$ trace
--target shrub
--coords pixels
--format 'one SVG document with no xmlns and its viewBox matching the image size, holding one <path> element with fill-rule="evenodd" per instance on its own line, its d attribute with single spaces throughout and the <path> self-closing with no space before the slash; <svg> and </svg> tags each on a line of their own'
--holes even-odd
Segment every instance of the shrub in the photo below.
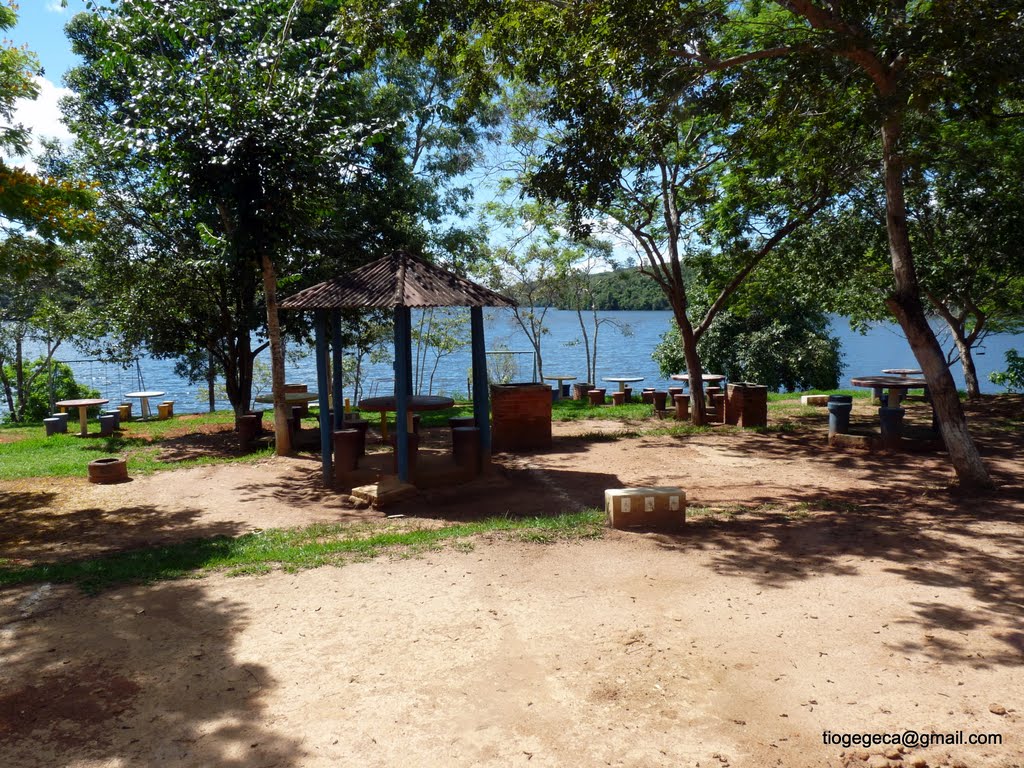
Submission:
<svg viewBox="0 0 1024 768">
<path fill-rule="evenodd" d="M 1024 392 L 1024 357 L 1021 357 L 1015 349 L 1010 349 L 1005 354 L 1007 370 L 1000 372 L 993 372 L 989 374 L 990 381 L 1004 387 L 1011 392 Z"/>
<path fill-rule="evenodd" d="M 4 421 L 40 421 L 50 414 L 49 396 L 50 380 L 45 369 L 47 364 L 45 358 L 39 358 L 25 365 L 26 382 L 33 372 L 43 369 L 28 385 L 25 401 L 25 407 L 20 419 L 9 413 L 4 416 Z M 72 370 L 67 364 L 54 362 L 52 378 L 54 401 L 84 398 L 96 398 L 100 396 L 98 392 L 76 382 Z M 8 364 L 4 367 L 5 387 L 8 382 L 13 389 L 16 378 L 13 366 Z M 17 394 L 11 391 L 12 398 L 17 406 Z"/>
</svg>

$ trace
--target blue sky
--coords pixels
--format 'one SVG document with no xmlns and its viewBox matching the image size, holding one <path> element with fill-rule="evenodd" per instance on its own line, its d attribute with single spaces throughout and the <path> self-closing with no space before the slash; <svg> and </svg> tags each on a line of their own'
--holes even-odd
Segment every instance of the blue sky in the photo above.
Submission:
<svg viewBox="0 0 1024 768">
<path fill-rule="evenodd" d="M 64 72 L 77 62 L 70 50 L 70 46 L 64 34 L 64 26 L 74 13 L 85 10 L 83 0 L 69 0 L 67 9 L 60 8 L 60 0 L 20 0 L 17 25 L 7 33 L 7 37 L 17 45 L 24 45 L 37 54 L 44 69 L 46 79 L 59 87 Z"/>
<path fill-rule="evenodd" d="M 65 140 L 71 138 L 61 123 L 57 102 L 65 92 L 62 86 L 63 74 L 77 63 L 77 59 L 71 52 L 69 42 L 64 33 L 64 26 L 74 13 L 85 10 L 84 0 L 69 0 L 67 8 L 60 8 L 60 0 L 20 0 L 17 25 L 6 32 L 5 38 L 15 46 L 25 46 L 36 54 L 45 73 L 39 80 L 40 94 L 36 101 L 19 103 L 14 121 L 30 127 L 36 140 L 41 136 L 55 137 Z M 15 160 L 33 170 L 35 165 L 22 157 Z"/>
</svg>

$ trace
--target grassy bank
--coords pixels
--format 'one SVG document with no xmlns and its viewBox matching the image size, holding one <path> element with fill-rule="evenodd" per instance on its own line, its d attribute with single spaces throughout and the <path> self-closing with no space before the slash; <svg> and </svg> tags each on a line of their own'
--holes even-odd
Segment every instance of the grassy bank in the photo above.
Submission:
<svg viewBox="0 0 1024 768">
<path fill-rule="evenodd" d="M 384 554 L 411 555 L 453 542 L 471 546 L 470 538 L 485 535 L 498 535 L 508 538 L 537 542 L 600 536 L 604 529 L 604 514 L 597 510 L 548 517 L 496 518 L 438 528 L 413 529 L 374 525 L 357 526 L 320 524 L 298 529 L 273 529 L 232 538 L 218 537 L 105 556 L 86 560 L 20 567 L 0 565 L 0 587 L 31 583 L 72 583 L 91 593 L 120 584 L 191 577 L 222 570 L 235 575 L 264 573 L 276 568 L 292 571 L 326 565 L 341 565 L 353 559 L 363 559 Z"/>
</svg>

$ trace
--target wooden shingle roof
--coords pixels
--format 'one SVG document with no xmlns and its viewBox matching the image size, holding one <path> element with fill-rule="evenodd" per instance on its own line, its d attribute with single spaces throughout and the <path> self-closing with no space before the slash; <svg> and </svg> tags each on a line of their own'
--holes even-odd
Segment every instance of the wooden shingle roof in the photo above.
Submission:
<svg viewBox="0 0 1024 768">
<path fill-rule="evenodd" d="M 495 306 L 515 307 L 515 301 L 404 251 L 397 251 L 391 255 L 361 267 L 347 274 L 307 288 L 281 301 L 280 308 L 306 310 L 319 309 L 370 308 L 467 306 L 472 307 Z"/>
</svg>

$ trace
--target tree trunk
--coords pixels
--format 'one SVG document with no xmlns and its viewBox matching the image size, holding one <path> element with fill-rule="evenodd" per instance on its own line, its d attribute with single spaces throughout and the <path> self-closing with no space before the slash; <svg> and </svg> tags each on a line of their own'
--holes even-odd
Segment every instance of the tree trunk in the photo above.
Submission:
<svg viewBox="0 0 1024 768">
<path fill-rule="evenodd" d="M 954 335 L 954 340 L 957 346 L 961 362 L 962 371 L 964 376 L 967 395 L 968 399 L 973 400 L 978 400 L 981 396 L 979 382 L 971 348 L 966 342 L 962 342 L 959 336 Z"/>
<path fill-rule="evenodd" d="M 980 399 L 980 388 L 972 352 L 972 340 L 976 340 L 976 336 L 972 335 L 972 339 L 969 340 L 963 330 L 963 325 L 947 320 L 947 324 L 949 328 L 960 359 L 961 366 L 964 377 L 968 399 L 973 400 Z"/>
<path fill-rule="evenodd" d="M 274 266 L 268 254 L 264 250 L 261 254 L 261 260 L 268 326 L 268 336 L 271 353 L 271 368 L 274 406 L 275 439 L 276 453 L 279 457 L 291 453 L 291 445 L 289 428 L 290 416 L 286 401 L 284 389 L 285 381 L 285 360 L 278 313 L 278 304 L 276 296 L 276 274 Z"/>
<path fill-rule="evenodd" d="M 209 412 L 214 413 L 216 405 L 215 384 L 216 372 L 214 354 L 211 346 L 208 351 L 207 385 L 208 387 L 208 400 Z"/>
<path fill-rule="evenodd" d="M 930 394 L 939 422 L 940 430 L 960 485 L 965 488 L 989 489 L 994 485 L 971 437 L 955 385 L 942 350 L 926 318 L 913 262 L 908 232 L 903 180 L 903 165 L 899 145 L 902 127 L 900 114 L 894 113 L 887 116 L 882 127 L 883 170 L 886 195 L 886 224 L 895 284 L 894 294 L 885 301 L 900 324 L 928 383 Z"/>
</svg>

